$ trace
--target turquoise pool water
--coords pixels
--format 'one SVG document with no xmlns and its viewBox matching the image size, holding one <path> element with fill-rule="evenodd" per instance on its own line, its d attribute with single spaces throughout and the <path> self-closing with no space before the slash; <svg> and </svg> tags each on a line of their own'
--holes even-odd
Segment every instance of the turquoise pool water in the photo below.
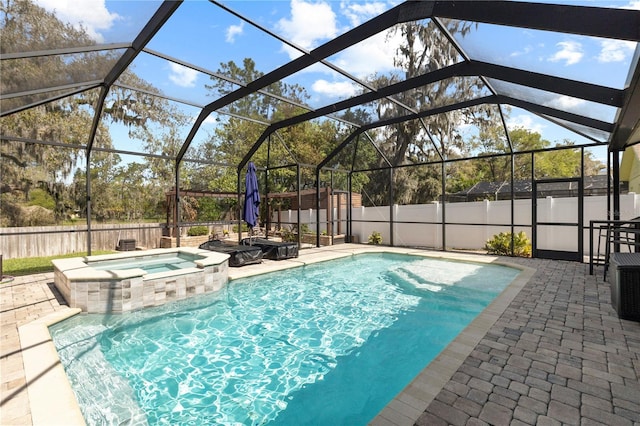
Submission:
<svg viewBox="0 0 640 426">
<path fill-rule="evenodd" d="M 187 253 L 177 252 L 175 253 L 146 256 L 143 255 L 124 259 L 109 260 L 103 261 L 93 261 L 88 264 L 96 270 L 123 270 L 127 269 L 140 268 L 149 273 L 165 272 L 180 269 L 196 267 L 195 261 L 204 257 Z"/>
<path fill-rule="evenodd" d="M 459 263 L 419 257 L 384 254 L 368 254 L 231 282 L 220 293 L 118 316 L 94 315 L 77 316 L 51 327 L 51 334 L 88 424 L 116 424 L 351 425 L 366 424 L 434 358 L 520 271 L 503 266 Z"/>
</svg>

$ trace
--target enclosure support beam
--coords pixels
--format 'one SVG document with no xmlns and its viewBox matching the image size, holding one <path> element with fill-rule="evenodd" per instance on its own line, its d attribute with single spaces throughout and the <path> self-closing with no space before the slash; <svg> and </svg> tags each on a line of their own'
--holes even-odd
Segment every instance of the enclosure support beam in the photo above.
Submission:
<svg viewBox="0 0 640 426">
<path fill-rule="evenodd" d="M 441 208 L 442 238 L 442 250 L 446 252 L 446 216 L 445 212 L 446 200 L 446 166 L 444 160 L 441 164 L 441 182 L 442 204 Z"/>
<path fill-rule="evenodd" d="M 513 146 L 503 112 L 502 108 L 499 104 L 498 109 L 509 149 L 510 157 L 510 220 L 511 224 L 510 229 L 511 234 L 510 249 L 511 256 L 515 256 L 515 234 L 514 219 L 515 215 L 514 190 L 514 186 L 515 176 L 514 178 L 515 160 Z"/>
<path fill-rule="evenodd" d="M 300 215 L 301 211 L 301 192 L 300 194 L 301 186 L 301 181 L 300 166 L 298 163 L 296 166 L 297 192 L 297 240 L 299 250 L 301 245 L 301 219 Z"/>
<path fill-rule="evenodd" d="M 515 216 L 515 202 L 514 198 L 515 192 L 514 186 L 515 182 L 515 156 L 513 152 L 511 152 L 510 160 L 511 172 L 510 176 L 511 188 L 510 195 L 511 201 L 510 206 L 511 236 L 512 234 L 511 249 L 511 255 L 514 256 L 515 246 L 515 228 L 514 224 Z"/>
<path fill-rule="evenodd" d="M 238 240 L 238 244 L 240 244 L 242 239 L 242 219 L 243 207 L 242 203 L 241 180 L 241 171 L 242 170 L 238 169 L 237 176 L 237 197 L 236 210 L 237 218 Z"/>
<path fill-rule="evenodd" d="M 620 220 L 620 159 L 619 155 L 620 151 L 615 150 L 612 151 L 613 159 L 612 163 L 613 165 L 613 220 Z"/>
<path fill-rule="evenodd" d="M 87 152 L 86 159 L 86 164 L 85 173 L 86 179 L 85 183 L 86 187 L 86 208 L 87 240 L 87 246 L 86 250 L 88 256 L 91 256 L 92 236 L 91 217 L 92 213 L 91 206 L 91 178 L 90 157 Z"/>
<path fill-rule="evenodd" d="M 179 162 L 175 161 L 175 168 L 174 172 L 175 176 L 175 189 L 174 208 L 173 231 L 176 238 L 176 246 L 180 248 L 180 229 L 179 225 L 180 219 L 180 191 L 179 166 Z"/>
<path fill-rule="evenodd" d="M 265 238 L 268 239 L 271 222 L 271 212 L 269 196 L 269 175 L 270 165 L 271 143 L 271 137 L 269 137 L 267 148 L 267 166 L 265 170 L 265 191 L 264 189 L 265 197 L 265 209 L 266 213 L 265 228 Z"/>
<path fill-rule="evenodd" d="M 461 20 L 527 28 L 554 32 L 578 34 L 596 37 L 613 38 L 634 41 L 638 41 L 640 34 L 637 30 L 640 26 L 640 15 L 627 13 L 624 9 L 608 9 L 567 5 L 559 5 L 513 2 L 437 1 L 432 12 L 434 16 L 450 18 Z"/>
<path fill-rule="evenodd" d="M 206 118 L 211 112 L 216 111 L 238 100 L 245 96 L 253 93 L 323 60 L 376 34 L 400 22 L 429 17 L 433 6 L 433 2 L 425 2 L 420 8 L 416 8 L 414 3 L 409 2 L 401 4 L 383 13 L 363 24 L 341 35 L 311 51 L 266 74 L 244 86 L 217 99 L 204 107 L 191 129 L 177 156 L 179 160 L 183 157 L 198 130 Z M 257 143 L 242 161 L 239 168 L 243 167 L 247 160 L 257 148 Z M 259 145 L 265 139 L 261 138 Z"/>
<path fill-rule="evenodd" d="M 534 193 L 533 186 L 535 182 L 535 155 L 532 151 L 531 156 L 531 183 L 532 187 L 531 194 L 531 204 L 532 209 L 531 216 L 532 238 L 532 257 L 535 257 L 535 249 L 537 246 L 537 228 L 536 224 L 537 220 L 537 205 L 536 194 Z"/>
<path fill-rule="evenodd" d="M 86 149 L 86 166 L 85 170 L 86 182 L 85 181 L 86 186 L 87 230 L 87 255 L 91 255 L 92 238 L 91 221 L 92 210 L 91 189 L 91 159 L 92 149 L 99 124 L 101 115 L 106 97 L 109 89 L 105 86 L 103 86 L 100 92 L 90 130 L 89 138 Z"/>
<path fill-rule="evenodd" d="M 91 213 L 90 160 L 92 150 L 107 94 L 114 83 L 133 61 L 146 45 L 169 18 L 182 2 L 180 1 L 165 1 L 158 9 L 138 35 L 132 44 L 113 67 L 106 76 L 104 80 L 96 107 L 89 136 L 89 140 L 86 149 L 86 167 L 85 171 L 86 175 L 87 217 L 87 253 L 91 256 Z M 178 189 L 176 185 L 176 198 Z"/>
<path fill-rule="evenodd" d="M 102 80 L 92 80 L 85 83 L 62 86 L 62 89 L 57 88 L 53 89 L 42 89 L 23 92 L 0 96 L 0 100 L 8 99 L 28 95 L 39 94 L 51 92 L 52 93 L 56 93 L 56 95 L 46 98 L 12 109 L 4 109 L 0 111 L 0 117 L 3 117 L 30 109 L 34 107 L 42 105 L 81 93 L 98 88 L 102 86 Z M 60 94 L 58 90 L 66 90 L 67 88 L 74 89 Z"/>
<path fill-rule="evenodd" d="M 316 247 L 320 247 L 320 170 L 316 168 L 316 181 L 315 185 L 316 193 Z"/>
<path fill-rule="evenodd" d="M 287 127 L 332 113 L 396 94 L 405 91 L 456 76 L 474 76 L 478 75 L 495 78 L 518 84 L 524 84 L 542 90 L 552 91 L 574 97 L 617 107 L 623 106 L 624 91 L 593 84 L 521 70 L 514 68 L 478 61 L 465 61 L 385 87 L 372 91 L 293 117 L 271 124 L 258 139 L 242 161 L 241 165 L 247 162 L 249 157 L 256 151 L 263 142 L 267 135 L 281 128 Z M 572 121 L 564 112 L 532 103 L 524 103 L 517 106 L 527 109 L 527 105 L 538 105 L 542 110 L 536 112 L 565 120 Z M 579 124 L 599 128 L 600 130 L 611 131 L 611 126 L 598 120 L 586 121 L 581 120 Z M 493 101 L 490 96 L 486 98 L 486 103 L 511 103 L 519 101 L 506 97 L 496 97 Z M 403 117 L 402 121 L 416 118 L 417 112 L 413 111 Z M 570 117 L 586 119 L 573 113 Z M 424 117 L 423 110 L 417 117 Z"/>
<path fill-rule="evenodd" d="M 330 182 L 329 187 L 327 190 L 327 195 L 328 199 L 327 203 L 328 224 L 327 234 L 331 237 L 331 241 L 333 241 L 335 225 L 334 220 L 334 213 L 333 215 L 334 207 L 334 202 L 333 204 L 334 196 L 334 170 L 330 170 Z M 340 195 L 339 194 L 337 200 L 339 205 L 339 199 Z M 339 208 L 338 210 L 338 216 L 339 214 Z"/>
<path fill-rule="evenodd" d="M 327 164 L 343 149 L 356 137 L 370 129 L 396 124 L 412 119 L 431 116 L 463 108 L 466 108 L 487 103 L 495 103 L 496 96 L 487 96 L 457 103 L 457 104 L 440 107 L 407 116 L 395 117 L 391 119 L 383 120 L 368 124 L 357 129 L 353 132 L 319 163 L 318 168 L 322 168 Z"/>
<path fill-rule="evenodd" d="M 584 252 L 584 180 L 585 166 L 584 162 L 585 148 L 581 146 L 580 151 L 581 156 L 580 161 L 580 184 L 578 196 L 578 251 L 582 256 Z"/>
<path fill-rule="evenodd" d="M 348 190 L 347 199 L 347 209 L 346 207 L 347 215 L 347 234 L 345 238 L 345 242 L 352 243 L 351 237 L 352 237 L 352 182 L 352 172 L 347 173 L 347 186 Z"/>
<path fill-rule="evenodd" d="M 631 69 L 635 69 L 634 74 L 630 78 L 626 94 L 625 104 L 620 111 L 618 117 L 616 127 L 611 137 L 611 146 L 617 150 L 624 150 L 626 146 L 640 141 L 640 51 L 637 47 L 632 62 Z"/>
<path fill-rule="evenodd" d="M 522 100 L 514 98 L 508 96 L 498 95 L 493 103 L 503 104 L 507 104 L 527 110 L 534 113 L 546 115 L 577 124 L 610 133 L 614 130 L 614 125 L 611 123 L 577 114 Z"/>
<path fill-rule="evenodd" d="M 607 220 L 612 220 L 611 192 L 612 190 L 611 180 L 612 176 L 611 161 L 611 157 L 612 155 L 610 151 L 607 151 L 607 165 L 606 163 L 607 171 Z"/>
<path fill-rule="evenodd" d="M 389 226 L 390 238 L 390 245 L 394 247 L 394 197 L 395 199 L 394 192 L 394 169 L 392 166 L 389 170 L 389 198 L 390 220 Z"/>
</svg>

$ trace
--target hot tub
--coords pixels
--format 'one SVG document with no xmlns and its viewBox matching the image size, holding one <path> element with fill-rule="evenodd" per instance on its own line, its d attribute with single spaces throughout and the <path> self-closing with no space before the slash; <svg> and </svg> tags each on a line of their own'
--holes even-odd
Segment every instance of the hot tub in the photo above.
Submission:
<svg viewBox="0 0 640 426">
<path fill-rule="evenodd" d="M 53 260 L 55 286 L 60 291 L 70 307 L 79 308 L 86 313 L 121 313 L 158 305 L 204 293 L 218 291 L 226 284 L 228 277 L 228 254 L 214 252 L 195 248 L 186 247 L 180 248 L 158 249 L 105 255 Z"/>
</svg>

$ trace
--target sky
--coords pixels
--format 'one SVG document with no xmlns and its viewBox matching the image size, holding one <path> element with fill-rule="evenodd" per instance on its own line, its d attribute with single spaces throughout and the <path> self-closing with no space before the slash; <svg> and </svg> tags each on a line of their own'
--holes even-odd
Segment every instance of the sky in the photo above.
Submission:
<svg viewBox="0 0 640 426">
<path fill-rule="evenodd" d="M 629 42 L 480 24 L 458 42 L 472 58 L 617 88 L 623 88 L 636 45 Z M 204 0 L 186 0 L 147 47 L 210 71 L 217 71 L 221 64 L 232 60 L 239 65 L 245 57 L 251 57 L 260 71 L 267 72 L 280 66 L 300 55 L 300 51 L 266 34 L 251 24 Z M 220 2 L 229 8 L 305 50 L 310 50 L 395 6 L 400 1 L 290 0 L 266 1 L 236 1 Z M 42 6 L 55 12 L 60 19 L 74 26 L 81 26 L 99 43 L 131 42 L 159 5 L 160 1 L 56 0 L 35 0 Z M 203 86 L 210 82 L 209 76 L 197 71 L 148 54 L 142 54 L 134 61 L 134 71 L 167 95 L 202 105 L 214 100 Z M 392 60 L 399 35 L 382 33 L 362 42 L 327 60 L 361 80 L 374 73 L 385 74 L 397 71 Z M 317 107 L 353 96 L 358 89 L 354 83 L 323 65 L 316 65 L 294 75 L 285 81 L 305 85 L 311 98 L 308 104 Z M 616 111 L 612 108 L 598 109 L 584 100 L 532 91 L 522 92 L 523 88 L 502 84 L 501 88 L 559 109 L 613 121 Z M 513 109 L 507 122 L 510 127 L 523 126 L 539 132 L 547 139 L 555 142 L 568 138 L 584 143 L 588 141 L 525 111 Z M 640 0 L 572 2 L 604 7 L 640 9 Z M 115 140 L 123 139 L 122 129 L 114 128 Z M 197 114 L 197 108 L 186 108 L 190 114 Z M 208 122 L 211 127 L 215 121 L 213 115 Z"/>
</svg>

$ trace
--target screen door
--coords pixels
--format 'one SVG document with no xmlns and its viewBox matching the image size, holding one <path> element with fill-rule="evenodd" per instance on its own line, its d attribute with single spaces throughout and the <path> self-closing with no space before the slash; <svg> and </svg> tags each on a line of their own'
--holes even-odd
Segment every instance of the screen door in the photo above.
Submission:
<svg viewBox="0 0 640 426">
<path fill-rule="evenodd" d="M 578 178 L 562 178 L 560 179 L 546 179 L 534 181 L 533 189 L 532 216 L 533 227 L 532 238 L 532 257 L 563 260 L 583 261 L 583 197 L 582 180 Z"/>
</svg>

